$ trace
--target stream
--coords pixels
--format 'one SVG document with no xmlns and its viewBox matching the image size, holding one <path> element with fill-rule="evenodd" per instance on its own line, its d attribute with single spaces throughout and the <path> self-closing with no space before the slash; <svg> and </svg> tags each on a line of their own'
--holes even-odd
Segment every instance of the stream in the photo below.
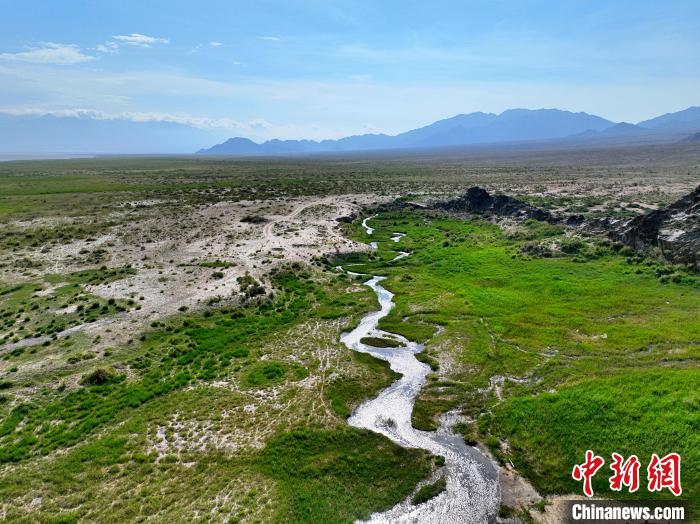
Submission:
<svg viewBox="0 0 700 524">
<path fill-rule="evenodd" d="M 404 522 L 411 523 L 495 523 L 500 503 L 498 474 L 492 462 L 475 447 L 467 446 L 462 437 L 451 432 L 451 427 L 458 419 L 458 414 L 447 414 L 442 417 L 439 429 L 433 433 L 414 429 L 411 424 L 411 415 L 416 397 L 430 372 L 430 367 L 416 359 L 415 355 L 423 350 L 423 345 L 411 341 L 400 335 L 386 332 L 378 328 L 379 320 L 388 315 L 394 305 L 392 293 L 379 284 L 385 277 L 373 276 L 364 283 L 376 293 L 381 308 L 364 316 L 356 328 L 341 335 L 341 342 L 352 350 L 367 353 L 390 363 L 391 369 L 401 374 L 401 378 L 379 393 L 377 397 L 361 404 L 347 421 L 350 425 L 382 434 L 403 447 L 423 449 L 445 458 L 445 463 L 432 482 L 442 473 L 446 479 L 446 491 L 422 504 L 412 506 L 410 497 L 387 511 L 373 514 L 367 522 L 376 523 Z M 392 338 L 401 342 L 401 348 L 376 348 L 359 342 L 364 337 Z M 367 224 L 370 217 L 361 222 L 369 236 L 375 231 Z M 391 239 L 398 243 L 405 234 L 395 232 Z M 400 251 L 394 261 L 409 256 L 408 252 Z"/>
</svg>

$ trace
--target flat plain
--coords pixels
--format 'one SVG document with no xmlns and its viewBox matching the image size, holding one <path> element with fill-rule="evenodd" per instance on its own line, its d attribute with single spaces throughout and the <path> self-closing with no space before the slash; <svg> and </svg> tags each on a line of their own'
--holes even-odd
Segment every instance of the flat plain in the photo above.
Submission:
<svg viewBox="0 0 700 524">
<path fill-rule="evenodd" d="M 506 479 L 501 518 L 546 519 L 560 497 L 581 492 L 569 473 L 587 449 L 638 455 L 644 464 L 652 453 L 679 452 L 683 458 L 684 497 L 697 507 L 700 499 L 700 372 L 700 281 L 696 273 L 650 254 L 637 253 L 606 238 L 540 222 L 451 216 L 428 209 L 376 210 L 397 198 L 426 205 L 456 196 L 472 185 L 512 195 L 556 213 L 628 218 L 668 204 L 696 187 L 700 178 L 700 147 L 681 145 L 574 151 L 453 151 L 449 153 L 272 159 L 132 157 L 0 163 L 0 516 L 11 522 L 133 521 L 348 522 L 432 491 L 417 486 L 439 473 L 440 458 L 416 449 L 404 449 L 381 436 L 349 427 L 345 420 L 355 407 L 398 378 L 385 363 L 343 347 L 338 336 L 377 306 L 375 297 L 359 278 L 337 271 L 336 264 L 357 264 L 353 271 L 386 275 L 385 287 L 395 293 L 395 307 L 380 327 L 426 345 L 420 358 L 433 368 L 413 411 L 413 426 L 433 431 L 446 411 L 460 414 L 456 431 L 494 457 Z M 604 475 L 594 482 L 596 493 L 612 497 Z M 360 222 L 370 214 L 374 234 L 370 240 Z M 400 249 L 412 256 L 390 263 Z M 390 239 L 397 231 L 406 234 L 398 243 Z"/>
</svg>

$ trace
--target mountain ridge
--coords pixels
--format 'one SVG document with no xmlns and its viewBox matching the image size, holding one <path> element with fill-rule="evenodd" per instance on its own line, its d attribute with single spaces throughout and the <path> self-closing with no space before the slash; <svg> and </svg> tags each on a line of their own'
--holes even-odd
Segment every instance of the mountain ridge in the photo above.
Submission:
<svg viewBox="0 0 700 524">
<path fill-rule="evenodd" d="M 558 109 L 531 109 L 517 108 L 505 110 L 501 114 L 480 112 L 455 115 L 418 128 L 393 135 L 379 134 L 356 135 L 334 140 L 270 140 L 260 143 L 247 140 L 244 144 L 235 138 L 198 151 L 201 155 L 270 155 L 372 151 L 399 149 L 423 149 L 483 144 L 495 144 L 551 140 L 574 142 L 619 140 L 677 141 L 680 137 L 671 138 L 667 135 L 700 131 L 700 107 L 692 106 L 679 112 L 666 114 L 634 124 L 626 122 L 614 122 L 598 116 L 583 112 L 574 112 Z"/>
<path fill-rule="evenodd" d="M 334 140 L 296 140 L 272 139 L 261 143 L 239 136 L 227 139 L 223 130 L 208 130 L 169 120 L 134 121 L 127 118 L 102 118 L 86 115 L 55 115 L 51 113 L 22 115 L 0 112 L 0 153 L 19 154 L 192 154 L 195 149 L 201 155 L 262 156 L 405 150 L 425 150 L 461 147 L 595 147 L 671 143 L 683 144 L 698 141 L 689 138 L 700 131 L 700 107 L 692 106 L 681 111 L 666 114 L 634 124 L 623 122 L 617 123 L 592 114 L 554 109 L 509 109 L 499 114 L 482 112 L 462 113 L 393 135 L 374 133 L 349 136 Z"/>
<path fill-rule="evenodd" d="M 562 138 L 587 130 L 600 131 L 615 124 L 611 121 L 583 112 L 576 113 L 557 109 L 527 109 L 517 108 L 507 110 L 499 114 L 479 112 L 460 114 L 434 122 L 428 125 L 394 135 L 378 134 L 357 135 L 334 140 L 313 141 L 309 140 L 271 140 L 258 144 L 252 141 L 246 142 L 242 148 L 238 148 L 239 142 L 231 139 L 210 148 L 199 150 L 198 154 L 220 155 L 229 154 L 251 154 L 252 149 L 258 154 L 311 153 L 391 149 L 442 147 L 455 145 Z"/>
</svg>

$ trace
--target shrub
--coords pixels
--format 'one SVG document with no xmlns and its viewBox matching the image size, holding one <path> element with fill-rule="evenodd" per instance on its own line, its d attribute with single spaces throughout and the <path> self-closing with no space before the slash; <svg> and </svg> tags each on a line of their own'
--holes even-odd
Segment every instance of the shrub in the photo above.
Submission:
<svg viewBox="0 0 700 524">
<path fill-rule="evenodd" d="M 428 484 L 420 488 L 412 500 L 412 505 L 417 505 L 425 502 L 433 498 L 443 492 L 446 488 L 446 480 L 444 477 L 431 484 Z"/>
<path fill-rule="evenodd" d="M 115 373 L 113 371 L 103 368 L 98 368 L 83 376 L 80 381 L 80 385 L 97 386 L 104 385 L 115 381 L 116 377 Z"/>
<path fill-rule="evenodd" d="M 581 240 L 576 238 L 568 238 L 561 241 L 560 246 L 561 251 L 567 254 L 577 254 L 586 248 L 587 244 Z"/>
</svg>

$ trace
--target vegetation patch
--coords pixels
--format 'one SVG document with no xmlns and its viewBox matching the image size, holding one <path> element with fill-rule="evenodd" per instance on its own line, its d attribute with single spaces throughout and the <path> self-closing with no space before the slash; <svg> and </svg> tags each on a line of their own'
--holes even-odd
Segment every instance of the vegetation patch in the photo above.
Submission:
<svg viewBox="0 0 700 524">
<path fill-rule="evenodd" d="M 196 264 L 201 267 L 212 268 L 227 268 L 236 267 L 237 264 L 233 262 L 218 260 L 219 259 L 211 261 L 204 261 Z"/>
<path fill-rule="evenodd" d="M 81 272 L 47 279 L 58 283 L 51 289 L 45 289 L 45 284 L 38 282 L 4 287 L 0 295 L 0 332 L 4 332 L 4 336 L 0 337 L 0 344 L 45 336 L 54 337 L 70 327 L 95 321 L 103 317 L 125 312 L 138 307 L 133 299 L 106 299 L 87 292 L 82 283 L 102 283 L 123 277 L 134 272 L 130 267 L 112 270 L 101 270 Z"/>
<path fill-rule="evenodd" d="M 562 230 L 545 223 L 527 222 L 513 233 L 482 221 L 453 219 L 427 211 L 384 212 L 372 219 L 376 239 L 388 238 L 398 225 L 407 235 L 400 240 L 411 256 L 392 263 L 384 262 L 380 241 L 378 257 L 357 267 L 354 271 L 386 276 L 382 285 L 394 293 L 396 306 L 381 322 L 381 328 L 427 344 L 423 362 L 445 358 L 450 365 L 429 376 L 416 401 L 411 422 L 419 429 L 435 430 L 439 414 L 458 408 L 476 421 L 465 434 L 471 443 L 482 441 L 491 445 L 496 456 L 512 461 L 544 493 L 567 493 L 581 491 L 570 475 L 572 465 L 581 462 L 585 449 L 608 455 L 613 449 L 624 454 L 642 454 L 677 452 L 688 457 L 683 470 L 686 485 L 699 485 L 693 449 L 698 448 L 696 398 L 700 332 L 700 281 L 688 271 L 643 255 L 631 253 L 605 239 L 569 236 Z M 535 242 L 552 247 L 552 256 L 523 255 L 523 246 Z M 439 356 L 430 344 L 436 325 L 442 325 Z M 604 496 L 622 496 L 609 491 L 603 479 L 597 487 Z M 365 239 L 364 231 L 356 221 L 355 237 Z M 698 498 L 691 486 L 688 496 Z"/>
<path fill-rule="evenodd" d="M 325 388 L 325 394 L 329 401 L 333 410 L 340 416 L 344 418 L 349 417 L 353 410 L 364 400 L 370 397 L 400 378 L 400 374 L 391 370 L 388 362 L 376 358 L 369 354 L 352 351 L 352 360 L 357 366 L 368 370 L 370 374 L 353 377 L 338 377 Z"/>
<path fill-rule="evenodd" d="M 308 376 L 308 370 L 296 362 L 290 365 L 280 362 L 264 361 L 266 362 L 260 362 L 250 367 L 243 377 L 243 382 L 247 387 L 259 388 L 268 387 L 287 379 L 296 380 L 300 380 Z"/>
<path fill-rule="evenodd" d="M 397 340 L 388 338 L 374 337 L 364 337 L 360 339 L 361 343 L 374 347 L 381 348 L 392 348 L 401 347 L 402 343 Z"/>
<path fill-rule="evenodd" d="M 275 522 L 352 522 L 358 519 L 367 519 L 372 512 L 387 509 L 410 493 L 418 482 L 431 472 L 430 455 L 420 450 L 402 448 L 384 437 L 368 431 L 344 427 L 331 431 L 316 429 L 301 429 L 282 434 L 270 440 L 257 461 L 259 469 L 277 481 L 278 492 L 284 501 L 284 509 L 275 515 Z"/>
<path fill-rule="evenodd" d="M 17 405 L 5 416 L 0 427 L 0 462 L 12 462 L 25 459 L 37 453 L 43 454 L 80 442 L 97 428 L 114 421 L 125 413 L 157 398 L 197 382 L 225 377 L 233 362 L 248 357 L 251 348 L 260 344 L 264 337 L 309 317 L 318 303 L 327 302 L 329 295 L 339 292 L 313 281 L 308 274 L 298 274 L 291 270 L 280 270 L 272 276 L 277 298 L 253 301 L 240 308 L 224 308 L 183 315 L 166 324 L 155 323 L 155 331 L 142 337 L 140 347 L 126 363 L 134 372 L 134 379 L 109 381 L 97 387 L 82 388 L 49 397 L 48 401 Z M 307 375 L 304 366 L 246 360 L 244 364 L 250 366 L 244 373 L 244 381 L 255 387 L 263 387 L 287 378 L 298 380 Z"/>
<path fill-rule="evenodd" d="M 537 488 L 546 493 L 566 493 L 579 491 L 580 486 L 567 475 L 552 475 L 551 471 L 564 471 L 581 462 L 588 448 L 610 461 L 612 451 L 627 457 L 635 453 L 643 465 L 647 465 L 652 453 L 663 456 L 674 451 L 682 456 L 682 479 L 685 499 L 700 501 L 700 394 L 700 373 L 695 369 L 647 370 L 630 371 L 586 380 L 535 396 L 513 397 L 497 407 L 493 415 L 485 415 L 480 419 L 481 429 L 508 440 L 511 451 L 505 454 L 498 448 L 493 451 L 503 460 L 510 460 L 534 482 Z M 606 475 L 599 475 L 593 478 L 594 492 L 606 496 L 611 495 Z"/>
<path fill-rule="evenodd" d="M 446 488 L 446 479 L 443 477 L 433 483 L 427 484 L 421 487 L 412 499 L 411 504 L 416 505 L 426 502 L 442 493 Z"/>
<path fill-rule="evenodd" d="M 103 368 L 98 368 L 93 371 L 83 376 L 80 382 L 81 385 L 92 386 L 102 386 L 116 381 L 124 377 L 120 377 L 111 370 Z"/>
</svg>

